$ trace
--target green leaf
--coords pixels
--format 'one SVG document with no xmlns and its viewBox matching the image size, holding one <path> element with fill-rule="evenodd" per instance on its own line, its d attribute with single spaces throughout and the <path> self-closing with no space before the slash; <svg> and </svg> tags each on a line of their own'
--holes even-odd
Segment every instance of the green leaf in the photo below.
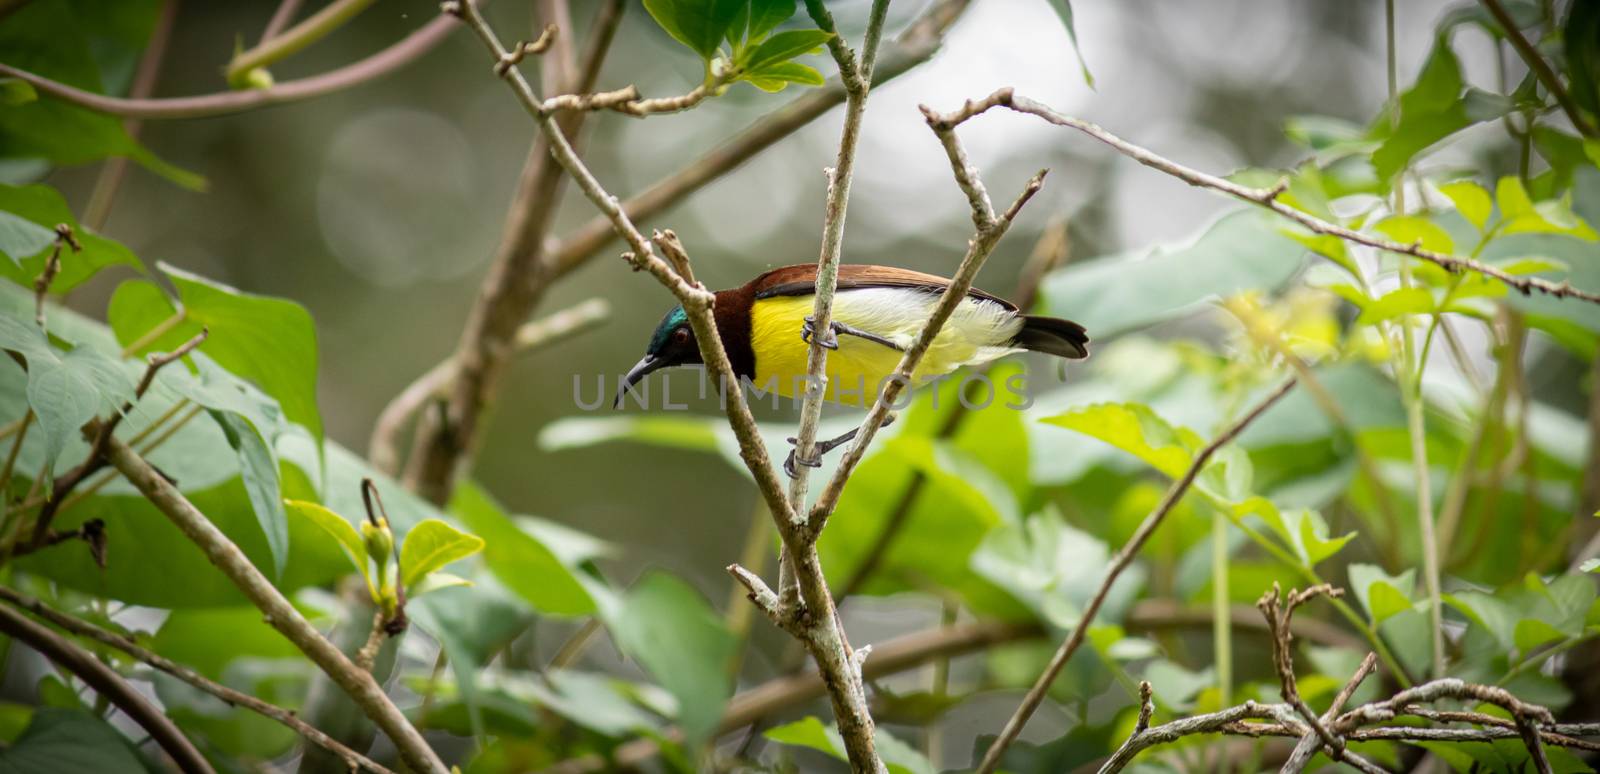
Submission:
<svg viewBox="0 0 1600 774">
<path fill-rule="evenodd" d="M 1525 618 L 1517 621 L 1513 631 L 1513 643 L 1525 655 L 1537 648 L 1547 643 L 1565 640 L 1567 635 L 1550 624 L 1535 618 Z"/>
<path fill-rule="evenodd" d="M 1416 82 L 1399 97 L 1399 121 L 1393 126 L 1379 125 L 1371 133 L 1383 142 L 1372 155 L 1372 164 L 1380 181 L 1390 181 L 1418 154 L 1472 124 L 1500 117 L 1511 110 L 1510 100 L 1469 89 L 1463 99 L 1463 82 L 1458 61 L 1447 35 L 1440 35 L 1436 41 L 1431 54 Z M 1386 124 L 1390 114 L 1385 110 L 1379 124 Z"/>
<path fill-rule="evenodd" d="M 790 83 L 795 83 L 807 86 L 822 86 L 826 81 L 819 71 L 807 65 L 791 61 L 768 65 L 757 71 L 747 74 L 746 80 L 765 91 L 774 92 L 780 91 Z"/>
<path fill-rule="evenodd" d="M 1600 8 L 1591 2 L 1575 2 L 1570 5 L 1561 36 L 1567 67 L 1566 73 L 1569 80 L 1569 92 L 1572 98 L 1593 117 L 1600 117 Z"/>
<path fill-rule="evenodd" d="M 826 725 L 815 716 L 808 716 L 800 720 L 768 729 L 763 736 L 769 740 L 783 744 L 816 750 L 842 761 L 848 760 L 843 739 L 834 727 Z M 931 774 L 936 770 L 922 754 L 882 729 L 877 727 L 874 734 L 878 754 L 891 774 Z"/>
<path fill-rule="evenodd" d="M 1094 88 L 1094 79 L 1083 57 L 1078 41 L 1075 29 L 1074 14 L 1071 4 L 1071 0 L 1051 0 L 1051 4 L 1069 37 L 1078 60 L 1082 76 L 1086 84 L 1092 89 Z"/>
<path fill-rule="evenodd" d="M 59 192 L 47 185 L 12 186 L 0 184 L 0 211 L 8 214 L 7 220 L 14 227 L 26 228 L 24 222 L 49 233 L 49 242 L 53 242 L 55 226 L 62 223 L 72 227 L 83 249 L 77 252 L 64 248 L 60 255 L 61 267 L 50 288 L 51 293 L 59 295 L 70 291 L 102 269 L 116 265 L 126 265 L 141 273 L 145 271 L 143 264 L 123 245 L 89 231 L 79 224 Z M 0 249 L 12 260 L 0 262 L 0 274 L 31 290 L 34 281 L 42 271 L 47 260 L 49 243 L 35 246 L 36 242 L 25 237 L 8 246 L 0 242 Z M 31 232 L 36 239 L 39 232 Z"/>
<path fill-rule="evenodd" d="M 367 577 L 369 560 L 364 541 L 355 528 L 347 519 L 317 503 L 295 500 L 285 500 L 284 505 L 288 513 L 305 520 L 314 525 L 336 541 L 359 574 Z"/>
<path fill-rule="evenodd" d="M 793 16 L 797 7 L 797 0 L 750 0 L 749 9 L 748 31 L 746 33 L 746 40 L 753 41 L 757 40 Z"/>
<path fill-rule="evenodd" d="M 171 349 L 206 328 L 210 334 L 199 349 L 229 371 L 251 381 L 279 402 L 287 419 L 306 428 L 320 445 L 324 435 L 316 400 L 318 349 L 314 323 L 308 312 L 296 302 L 246 293 L 161 263 L 160 267 L 177 288 L 182 306 L 180 322 L 136 354 L 141 355 L 152 350 Z M 121 345 L 129 346 L 179 312 L 158 288 L 149 282 L 134 279 L 117 287 L 107 315 Z"/>
<path fill-rule="evenodd" d="M 150 766 L 136 750 L 113 727 L 87 710 L 46 707 L 35 712 L 31 723 L 14 745 L 0 751 L 0 771 L 17 774 L 53 774 L 59 772 L 156 772 L 162 769 Z"/>
<path fill-rule="evenodd" d="M 1471 180 L 1461 180 L 1439 186 L 1439 190 L 1453 202 L 1460 213 L 1480 231 L 1484 229 L 1492 210 L 1493 203 L 1487 190 Z"/>
<path fill-rule="evenodd" d="M 748 0 L 644 0 L 645 8 L 660 26 L 674 38 L 696 52 L 704 60 L 708 62 L 715 57 L 730 27 L 747 7 Z"/>
<path fill-rule="evenodd" d="M 678 721 L 691 748 L 708 738 L 719 723 L 724 705 L 732 694 L 733 684 L 728 666 L 737 648 L 737 640 L 696 591 L 676 578 L 657 572 L 648 574 L 625 593 L 619 612 L 607 621 L 620 650 L 637 661 L 678 700 Z"/>
<path fill-rule="evenodd" d="M 781 32 L 767 39 L 754 49 L 745 65 L 751 73 L 759 73 L 769 66 L 788 61 L 795 57 L 812 51 L 834 37 L 834 33 L 826 32 L 819 29 L 807 29 Z"/>
<path fill-rule="evenodd" d="M 589 590 L 572 569 L 567 566 L 540 540 L 521 527 L 477 486 L 467 483 L 458 486 L 450 505 L 450 512 L 484 541 L 484 559 L 489 569 L 500 582 L 526 600 L 538 611 L 553 615 L 576 616 L 587 615 L 596 612 L 596 603 Z"/>
<path fill-rule="evenodd" d="M 211 409 L 210 415 L 222 429 L 229 446 L 239 455 L 241 476 L 253 510 L 264 534 L 273 560 L 274 578 L 281 578 L 288 559 L 289 549 L 289 537 L 286 514 L 283 510 L 276 455 L 256 427 L 239 414 Z"/>
<path fill-rule="evenodd" d="M 1306 249 L 1284 234 L 1280 217 L 1255 210 L 1240 210 L 1224 215 L 1189 244 L 1159 247 L 1150 253 L 1132 252 L 1073 263 L 1048 275 L 1040 287 L 1045 312 L 1075 319 L 1099 339 L 1185 315 L 1206 307 L 1210 301 L 1254 289 L 1275 289 L 1293 277 L 1306 263 Z"/>
<path fill-rule="evenodd" d="M 56 238 L 55 232 L 9 212 L 0 211 L 0 252 L 10 258 L 15 266 L 20 269 L 22 259 L 36 254 L 52 245 Z"/>
<path fill-rule="evenodd" d="M 408 604 L 407 611 L 417 625 L 438 641 L 448 657 L 463 699 L 467 706 L 472 734 L 483 737 L 482 696 L 478 684 L 487 664 L 535 620 L 530 611 L 491 581 L 470 589 L 459 587 L 443 589 L 419 598 Z"/>
<path fill-rule="evenodd" d="M 197 190 L 204 187 L 204 179 L 161 160 L 128 134 L 121 119 L 84 109 L 51 97 L 0 110 L 0 156 L 11 158 L 42 158 L 56 164 L 74 165 L 94 162 L 112 156 L 128 157 L 180 186 Z M 94 93 L 105 93 L 94 53 L 106 49 L 87 34 L 96 23 L 99 14 L 87 13 L 80 17 L 68 2 L 36 2 L 10 11 L 0 28 L 0 51 L 6 52 L 6 64 Z"/>
<path fill-rule="evenodd" d="M 1436 308 L 1436 302 L 1432 293 L 1427 288 L 1413 287 L 1406 287 L 1393 290 L 1367 305 L 1356 320 L 1357 325 L 1371 325 L 1400 317 L 1433 313 Z"/>
<path fill-rule="evenodd" d="M 1329 537 L 1327 524 L 1318 512 L 1310 509 L 1291 509 L 1282 511 L 1277 515 L 1282 525 L 1281 530 L 1299 557 L 1308 567 L 1312 567 L 1334 555 L 1355 537 L 1354 531 L 1338 537 Z M 1264 500 L 1256 497 L 1251 505 L 1258 513 Z"/>
<path fill-rule="evenodd" d="M 13 107 L 24 105 L 38 100 L 38 95 L 31 83 L 17 78 L 0 78 L 0 106 Z"/>
<path fill-rule="evenodd" d="M 1030 518 L 1023 524 L 1007 523 L 992 530 L 972 557 L 971 564 L 975 571 L 1009 593 L 1041 619 L 1062 630 L 1076 626 L 1102 580 L 1111 554 L 1103 541 L 1066 524 L 1058 512 L 1052 508 Z M 1101 621 L 1117 621 L 1133 602 L 1143 582 L 1144 572 L 1133 566 L 1123 573 L 1112 586 Z"/>
<path fill-rule="evenodd" d="M 1498 181 L 1496 189 L 1496 199 L 1502 220 L 1511 221 L 1521 216 L 1535 214 L 1534 205 L 1520 179 L 1513 176 L 1505 176 Z"/>
<path fill-rule="evenodd" d="M 1056 416 L 1044 418 L 1041 422 L 1076 431 L 1105 442 L 1137 457 L 1168 476 L 1175 478 L 1183 475 L 1193 460 L 1193 453 L 1204 444 L 1189 430 L 1172 427 L 1145 405 L 1134 403 L 1104 403 L 1078 408 Z"/>
<path fill-rule="evenodd" d="M 1444 595 L 1444 601 L 1454 607 L 1485 632 L 1490 635 L 1506 650 L 1515 647 L 1514 632 L 1517 623 L 1521 618 L 1516 609 L 1506 602 L 1491 595 L 1474 591 Z"/>
<path fill-rule="evenodd" d="M 1391 576 L 1375 565 L 1353 564 L 1348 567 L 1349 583 L 1356 596 L 1374 624 L 1379 624 L 1391 617 L 1411 608 L 1412 603 L 1406 592 L 1415 587 L 1415 569 L 1409 569 L 1396 576 Z"/>
<path fill-rule="evenodd" d="M 483 549 L 485 541 L 477 536 L 459 531 L 442 520 L 428 519 L 414 526 L 405 534 L 400 553 L 400 563 L 403 584 L 406 589 L 410 589 L 428 575 L 451 563 L 472 555 Z"/>
<path fill-rule="evenodd" d="M 0 347 L 18 353 L 27 362 L 27 398 L 45 438 L 44 459 L 46 482 L 50 480 L 55 464 L 69 440 L 77 438 L 83 425 L 103 413 L 119 410 L 122 404 L 133 397 L 134 387 L 132 380 L 117 362 L 92 347 L 79 347 L 65 354 L 56 350 L 37 327 L 8 315 L 0 315 Z"/>
<path fill-rule="evenodd" d="M 1374 225 L 1374 230 L 1387 236 L 1394 241 L 1406 245 L 1418 245 L 1424 249 L 1449 255 L 1455 251 L 1454 242 L 1444 229 L 1432 221 L 1420 216 L 1391 216 Z"/>
<path fill-rule="evenodd" d="M 449 588 L 475 585 L 471 580 L 443 571 L 435 571 L 428 574 L 419 582 L 412 586 L 408 586 L 406 591 L 408 600 L 439 590 Z"/>
</svg>

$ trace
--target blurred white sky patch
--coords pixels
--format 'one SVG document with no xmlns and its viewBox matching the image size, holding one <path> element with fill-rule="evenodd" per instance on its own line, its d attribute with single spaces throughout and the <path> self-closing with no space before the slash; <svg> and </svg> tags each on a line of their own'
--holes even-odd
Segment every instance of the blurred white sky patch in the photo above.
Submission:
<svg viewBox="0 0 1600 774">
<path fill-rule="evenodd" d="M 430 112 L 406 108 L 384 108 L 357 116 L 338 129 L 329 145 L 317 184 L 316 216 L 323 236 L 337 260 L 352 272 L 378 285 L 401 286 L 421 280 L 447 279 L 475 272 L 492 257 L 472 234 L 480 229 L 480 181 L 471 147 L 457 124 Z"/>
</svg>

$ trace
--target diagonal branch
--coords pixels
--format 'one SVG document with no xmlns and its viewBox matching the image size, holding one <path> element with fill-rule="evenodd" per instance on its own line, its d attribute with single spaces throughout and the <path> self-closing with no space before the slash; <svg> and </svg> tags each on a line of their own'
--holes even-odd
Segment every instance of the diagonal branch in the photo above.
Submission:
<svg viewBox="0 0 1600 774">
<path fill-rule="evenodd" d="M 1017 737 L 1043 699 L 1050 685 L 1084 640 L 1088 629 L 1104 603 L 1113 584 L 1191 486 L 1208 461 L 1220 448 L 1233 440 L 1250 424 L 1292 389 L 1297 382 L 1291 378 L 1273 391 L 1201 449 L 1183 475 L 1173 483 L 1156 507 L 1113 558 L 1101 583 L 1071 633 L 1054 654 L 1045 670 L 1035 682 L 1018 708 L 986 752 L 978 770 L 982 774 L 989 774 L 995 771 L 1006 749 Z"/>
<path fill-rule="evenodd" d="M 86 650 L 51 630 L 29 619 L 8 607 L 0 606 L 0 630 L 32 648 L 81 679 L 151 735 L 179 769 L 187 774 L 214 774 L 210 764 L 167 716 L 108 666 L 102 663 Z"/>
<path fill-rule="evenodd" d="M 0 586 L 0 599 L 30 612 L 71 633 L 88 638 L 125 653 L 133 658 L 183 681 L 231 705 L 241 706 L 276 721 L 340 757 L 353 770 L 360 768 L 379 774 L 394 774 L 391 770 L 350 749 L 299 718 L 295 713 L 210 680 L 197 672 L 140 646 L 133 638 L 100 627 L 92 623 L 51 608 L 39 600 L 22 594 L 8 587 Z"/>
<path fill-rule="evenodd" d="M 1539 80 L 1550 92 L 1579 133 L 1587 137 L 1596 137 L 1595 127 L 1585 120 L 1581 111 L 1570 95 L 1560 79 L 1534 45 L 1522 33 L 1513 19 L 1499 0 L 1480 0 L 1502 29 L 1514 48 Z"/>
<path fill-rule="evenodd" d="M 441 773 L 447 771 L 442 761 L 370 674 L 358 668 L 335 646 L 316 630 L 229 538 L 175 488 L 163 474 L 121 440 L 111 437 L 107 441 L 106 456 L 110 463 L 193 542 L 264 615 L 266 622 L 290 640 L 360 706 L 365 714 L 388 735 L 408 767 L 420 772 Z"/>
<path fill-rule="evenodd" d="M 1078 130 L 1142 164 L 1166 173 L 1194 186 L 1212 189 L 1249 203 L 1264 207 L 1315 232 L 1385 251 L 1408 255 L 1434 264 L 1452 273 L 1470 271 L 1493 278 L 1525 295 L 1537 292 L 1557 297 L 1570 297 L 1600 304 L 1600 292 L 1574 289 L 1568 281 L 1554 282 L 1541 278 L 1514 275 L 1475 259 L 1440 253 L 1422 248 L 1420 243 L 1402 244 L 1323 220 L 1286 204 L 1277 198 L 1286 188 L 1284 181 L 1271 188 L 1253 188 L 1184 166 L 1116 136 L 1095 124 L 1059 113 L 1045 105 L 1016 94 L 1007 86 L 980 100 L 968 101 L 962 110 L 950 117 L 956 124 L 998 106 L 1037 116 L 1052 124 Z"/>
</svg>

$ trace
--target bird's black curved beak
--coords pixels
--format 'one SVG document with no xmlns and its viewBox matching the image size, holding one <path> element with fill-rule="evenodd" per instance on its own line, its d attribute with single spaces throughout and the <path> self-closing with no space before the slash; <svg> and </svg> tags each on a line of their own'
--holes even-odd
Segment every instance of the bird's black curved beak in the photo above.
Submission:
<svg viewBox="0 0 1600 774">
<path fill-rule="evenodd" d="M 614 409 L 620 409 L 625 396 L 633 385 L 643 380 L 648 374 L 668 366 L 668 361 L 651 354 L 647 354 L 627 372 L 620 382 L 613 406 Z"/>
</svg>

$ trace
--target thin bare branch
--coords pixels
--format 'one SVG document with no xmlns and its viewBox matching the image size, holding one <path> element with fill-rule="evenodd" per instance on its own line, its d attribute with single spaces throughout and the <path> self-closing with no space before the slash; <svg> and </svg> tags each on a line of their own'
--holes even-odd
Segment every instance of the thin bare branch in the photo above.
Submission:
<svg viewBox="0 0 1600 774">
<path fill-rule="evenodd" d="M 1104 578 L 1069 637 L 1063 642 L 1000 734 L 990 746 L 977 770 L 982 774 L 988 774 L 996 769 L 1007 747 L 1014 741 L 1042 701 L 1049 686 L 1084 640 L 1088 628 L 1093 622 L 1115 581 L 1189 488 L 1214 453 L 1238 436 L 1245 428 L 1291 390 L 1297 382 L 1290 379 L 1267 395 L 1251 409 L 1201 449 L 1183 475 L 1173 483 L 1155 509 L 1140 525 L 1133 535 L 1111 560 Z"/>
<path fill-rule="evenodd" d="M 365 714 L 388 736 L 408 766 L 415 770 L 441 774 L 449 770 L 371 675 L 355 666 L 340 650 L 315 629 L 266 577 L 252 564 L 245 554 L 159 472 L 124 442 L 110 436 L 105 454 L 111 464 L 186 535 L 264 615 L 266 622 L 285 636 L 352 698 Z"/>
<path fill-rule="evenodd" d="M 103 628 L 87 621 L 51 608 L 39 600 L 20 593 L 8 587 L 0 586 L 0 598 L 41 618 L 70 633 L 90 639 L 125 653 L 135 659 L 185 682 L 231 705 L 243 707 L 276 721 L 343 759 L 353 770 L 360 768 L 379 774 L 394 774 L 391 770 L 350 749 L 299 718 L 295 713 L 215 682 L 193 670 L 142 647 L 132 638 Z"/>
<path fill-rule="evenodd" d="M 178 768 L 187 774 L 215 774 L 212 766 L 167 716 L 108 666 L 102 663 L 86 650 L 51 630 L 29 619 L 7 606 L 0 606 L 0 630 L 32 648 L 81 679 L 146 731 L 172 759 Z"/>
<path fill-rule="evenodd" d="M 1166 173 L 1194 186 L 1212 189 L 1249 203 L 1264 207 L 1313 231 L 1385 251 L 1412 256 L 1434 264 L 1452 273 L 1470 271 L 1493 278 L 1525 295 L 1537 292 L 1557 297 L 1570 297 L 1600 304 L 1600 293 L 1573 288 L 1568 281 L 1556 282 L 1536 277 L 1513 275 L 1497 267 L 1472 259 L 1424 249 L 1420 243 L 1402 244 L 1323 220 L 1282 202 L 1278 197 L 1286 188 L 1286 180 L 1270 188 L 1253 188 L 1184 166 L 1125 140 L 1092 123 L 1059 113 L 1045 105 L 1014 93 L 1011 88 L 1002 88 L 982 100 L 968 101 L 963 109 L 945 117 L 953 126 L 995 107 L 1001 107 L 1037 116 L 1052 124 L 1078 130 L 1142 164 Z"/>
<path fill-rule="evenodd" d="M 451 18 L 435 18 L 396 43 L 369 57 L 323 74 L 276 84 L 267 88 L 232 91 L 200 96 L 168 98 L 119 98 L 88 91 L 1 63 L 0 75 L 25 81 L 41 93 L 93 111 L 125 118 L 158 120 L 200 118 L 232 114 L 274 105 L 311 99 L 364 84 L 395 71 L 424 55 L 440 42 L 455 26 Z"/>
</svg>

